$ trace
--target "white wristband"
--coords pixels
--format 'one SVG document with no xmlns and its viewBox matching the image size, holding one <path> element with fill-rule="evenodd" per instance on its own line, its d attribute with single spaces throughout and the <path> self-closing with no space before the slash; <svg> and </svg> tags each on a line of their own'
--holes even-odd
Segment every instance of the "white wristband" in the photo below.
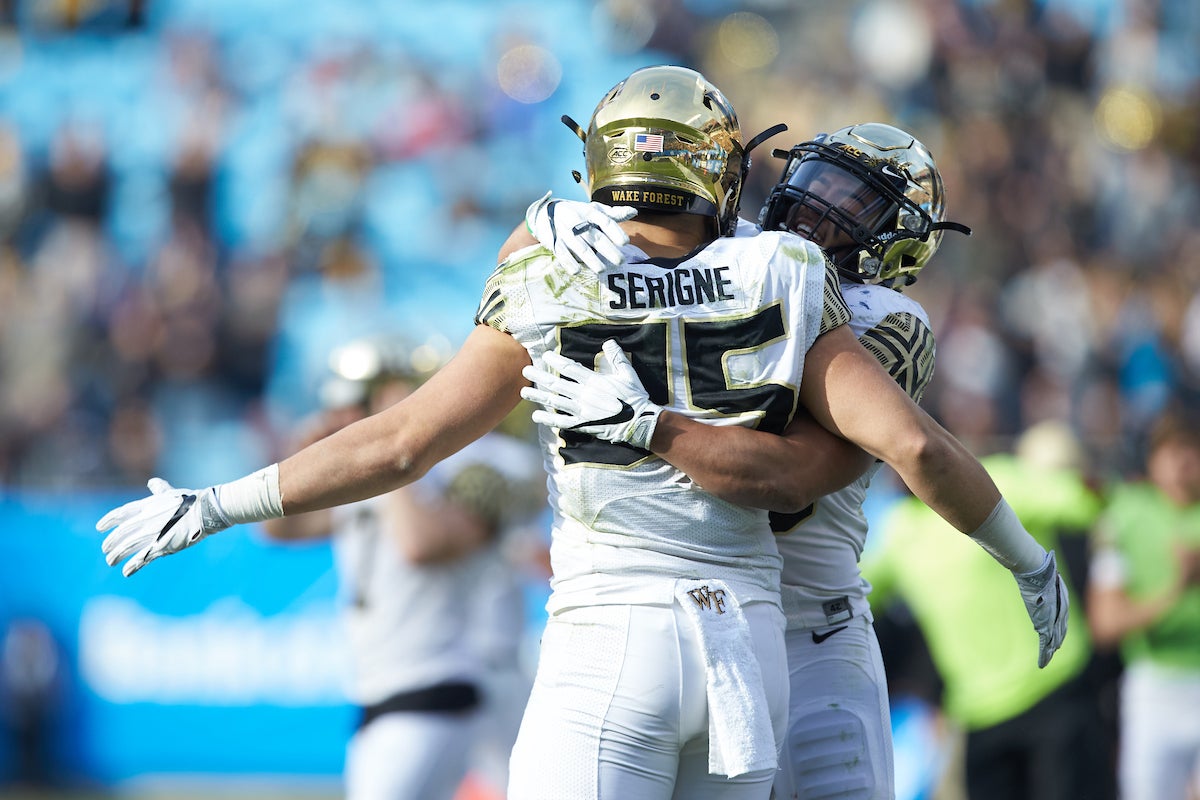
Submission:
<svg viewBox="0 0 1200 800">
<path fill-rule="evenodd" d="M 998 562 L 1013 572 L 1019 574 L 1032 572 L 1041 568 L 1046 556 L 1046 551 L 1025 529 L 1008 502 L 1002 497 L 986 520 L 974 532 L 967 534 Z"/>
<path fill-rule="evenodd" d="M 283 513 L 278 474 L 278 464 L 274 464 L 237 480 L 216 486 L 215 493 L 222 512 L 226 517 L 231 525 L 253 522 L 282 517 Z"/>
</svg>

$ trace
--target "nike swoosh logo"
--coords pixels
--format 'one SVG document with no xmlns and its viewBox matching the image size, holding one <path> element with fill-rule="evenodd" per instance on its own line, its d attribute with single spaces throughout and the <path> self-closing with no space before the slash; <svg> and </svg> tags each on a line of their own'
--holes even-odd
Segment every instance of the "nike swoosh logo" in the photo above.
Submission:
<svg viewBox="0 0 1200 800">
<path fill-rule="evenodd" d="M 626 401 L 621 401 L 621 409 L 615 414 L 605 419 L 593 420 L 580 424 L 582 425 L 604 425 L 620 423 L 629 421 L 634 418 L 634 412 L 632 407 Z"/>
<path fill-rule="evenodd" d="M 161 540 L 171 527 L 179 521 L 196 501 L 196 495 L 190 494 L 182 497 L 180 505 L 169 520 L 165 524 L 156 538 L 156 541 Z"/>
<path fill-rule="evenodd" d="M 812 639 L 813 643 L 818 644 L 822 643 L 833 635 L 848 628 L 844 625 L 819 635 L 816 631 L 812 631 Z"/>
</svg>

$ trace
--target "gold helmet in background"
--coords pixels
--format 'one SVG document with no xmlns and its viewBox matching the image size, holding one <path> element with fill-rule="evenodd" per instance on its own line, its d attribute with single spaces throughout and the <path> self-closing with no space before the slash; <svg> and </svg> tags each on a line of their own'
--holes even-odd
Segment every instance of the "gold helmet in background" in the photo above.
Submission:
<svg viewBox="0 0 1200 800">
<path fill-rule="evenodd" d="M 736 114 L 724 95 L 698 72 L 678 66 L 656 66 L 636 70 L 606 94 L 597 106 L 585 133 L 567 117 L 563 119 L 585 141 L 586 186 L 590 199 L 610 205 L 626 205 L 647 211 L 697 214 L 711 218 L 716 224 L 716 235 L 731 235 L 736 227 L 742 187 L 748 163 Z"/>
<path fill-rule="evenodd" d="M 853 125 L 773 154 L 788 159 L 782 176 L 763 208 L 760 221 L 765 230 L 790 230 L 821 245 L 844 277 L 855 282 L 884 284 L 900 290 L 913 282 L 939 246 L 943 229 L 969 234 L 969 227 L 945 220 L 944 184 L 931 154 L 921 142 L 901 129 L 880 122 Z"/>
<path fill-rule="evenodd" d="M 332 349 L 328 358 L 328 374 L 318 390 L 322 407 L 331 408 L 366 404 L 374 391 L 391 381 L 405 381 L 415 385 L 423 382 L 447 362 L 451 353 L 450 342 L 443 337 L 435 335 L 422 343 L 399 333 L 382 333 L 352 340 Z"/>
</svg>

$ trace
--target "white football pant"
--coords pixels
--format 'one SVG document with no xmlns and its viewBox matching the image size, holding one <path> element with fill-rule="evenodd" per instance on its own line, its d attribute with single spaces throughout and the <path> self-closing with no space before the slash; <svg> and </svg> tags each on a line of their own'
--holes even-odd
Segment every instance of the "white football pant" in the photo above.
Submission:
<svg viewBox="0 0 1200 800">
<path fill-rule="evenodd" d="M 894 765 L 887 683 L 878 641 L 869 618 L 859 616 L 837 624 L 814 629 L 790 630 L 785 634 L 790 676 L 790 711 L 774 796 L 779 800 L 838 798 L 842 800 L 892 800 L 894 796 Z"/>
<path fill-rule="evenodd" d="M 678 603 L 672 606 L 618 605 L 572 608 L 550 618 L 543 636 L 536 679 L 512 756 L 508 800 L 768 800 L 775 770 L 752 772 L 733 778 L 709 774 L 707 678 L 704 655 L 694 626 Z M 782 612 L 770 603 L 750 603 L 742 606 L 759 663 L 776 743 L 782 740 L 787 702 L 787 681 Z"/>
</svg>

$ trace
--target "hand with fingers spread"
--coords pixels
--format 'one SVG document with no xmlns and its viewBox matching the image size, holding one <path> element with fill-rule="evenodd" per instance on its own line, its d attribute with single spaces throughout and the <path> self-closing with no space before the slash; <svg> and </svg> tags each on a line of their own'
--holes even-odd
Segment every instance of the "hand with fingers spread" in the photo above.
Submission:
<svg viewBox="0 0 1200 800">
<path fill-rule="evenodd" d="M 1044 668 L 1061 645 L 1066 635 L 1069 613 L 1069 598 L 1063 581 L 1057 570 L 1054 551 L 1049 551 L 1040 568 L 1030 573 L 1014 574 L 1029 616 L 1039 636 L 1039 668 Z"/>
<path fill-rule="evenodd" d="M 124 576 L 130 576 L 155 559 L 176 553 L 195 544 L 208 536 L 237 524 L 267 520 L 283 516 L 277 464 L 273 464 L 239 479 L 198 490 L 175 488 L 161 478 L 153 478 L 147 483 L 152 495 L 123 505 L 105 514 L 96 524 L 98 532 L 111 531 L 101 544 L 108 565 L 113 566 L 128 557 L 122 569 Z"/>
<path fill-rule="evenodd" d="M 599 371 L 592 370 L 555 352 L 548 352 L 543 355 L 544 364 L 558 374 L 533 366 L 524 367 L 523 375 L 535 385 L 522 389 L 521 396 L 543 407 L 532 414 L 534 422 L 565 430 L 582 432 L 610 442 L 623 442 L 648 451 L 662 407 L 652 402 L 631 364 L 615 340 L 604 341 Z"/>
<path fill-rule="evenodd" d="M 526 223 L 533 236 L 553 253 L 560 265 L 570 274 L 576 274 L 581 264 L 596 274 L 607 268 L 619 265 L 623 260 L 620 248 L 630 240 L 618 223 L 632 219 L 637 213 L 636 209 L 626 206 L 609 206 L 596 202 L 589 203 L 554 198 L 548 193 L 528 207 L 526 214 Z"/>
<path fill-rule="evenodd" d="M 230 527 L 230 523 L 221 508 L 213 486 L 202 490 L 177 489 L 161 478 L 153 478 L 147 483 L 152 495 L 123 505 L 107 514 L 95 525 L 99 531 L 112 530 L 101 545 L 107 562 L 111 566 L 128 557 L 122 569 L 124 575 L 129 576 L 157 558 L 178 552 L 212 534 Z"/>
</svg>

